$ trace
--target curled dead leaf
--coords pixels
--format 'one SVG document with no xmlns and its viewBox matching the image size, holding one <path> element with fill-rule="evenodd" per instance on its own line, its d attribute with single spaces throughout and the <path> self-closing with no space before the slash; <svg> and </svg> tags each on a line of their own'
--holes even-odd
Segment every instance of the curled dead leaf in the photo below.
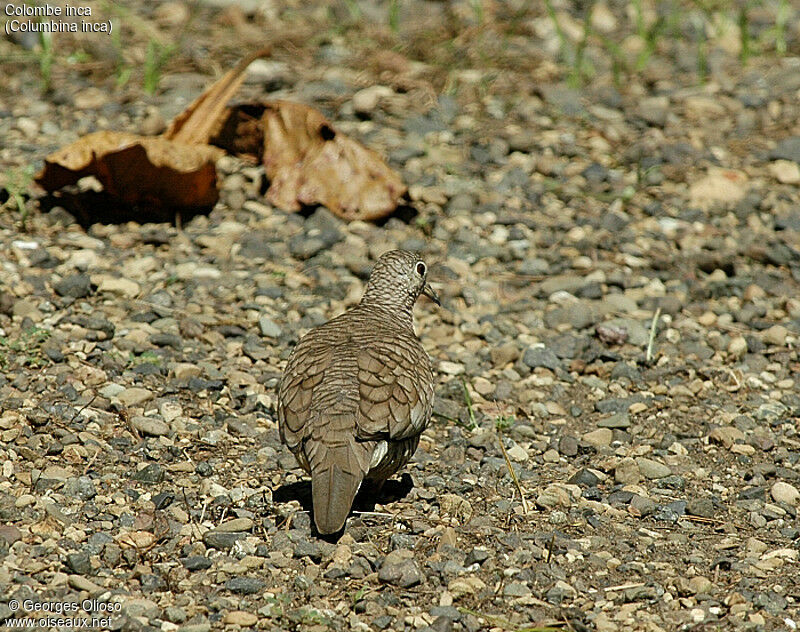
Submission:
<svg viewBox="0 0 800 632">
<path fill-rule="evenodd" d="M 336 130 L 320 112 L 308 106 L 283 101 L 267 102 L 262 116 L 263 142 L 263 160 L 270 187 L 267 192 L 267 200 L 286 211 L 297 211 L 304 205 L 322 204 L 332 212 L 347 220 L 375 220 L 390 214 L 397 206 L 406 189 L 399 175 L 375 152 Z"/>
<path fill-rule="evenodd" d="M 123 132 L 101 131 L 90 134 L 46 157 L 44 169 L 36 177 L 37 183 L 50 193 L 90 175 L 98 179 L 107 193 L 129 204 L 173 208 L 211 207 L 217 200 L 215 161 L 225 153 L 218 148 L 206 145 L 189 145 L 175 142 L 159 137 L 145 137 Z"/>
</svg>

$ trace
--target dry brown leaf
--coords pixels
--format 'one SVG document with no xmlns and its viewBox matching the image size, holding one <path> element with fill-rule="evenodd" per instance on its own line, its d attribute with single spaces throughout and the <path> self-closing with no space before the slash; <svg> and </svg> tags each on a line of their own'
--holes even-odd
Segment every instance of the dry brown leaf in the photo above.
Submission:
<svg viewBox="0 0 800 632">
<path fill-rule="evenodd" d="M 179 208 L 212 206 L 217 200 L 215 161 L 225 153 L 218 148 L 205 145 L 188 145 L 171 141 L 160 137 L 144 137 L 124 132 L 100 131 L 88 135 L 48 156 L 43 169 L 35 178 L 39 185 L 51 192 L 91 175 L 98 179 L 107 193 L 129 204 L 146 204 L 159 207 Z"/>
<path fill-rule="evenodd" d="M 222 121 L 227 116 L 227 104 L 244 81 L 246 68 L 256 59 L 268 56 L 271 51 L 270 47 L 266 47 L 251 54 L 240 61 L 235 68 L 226 73 L 201 95 L 180 114 L 175 117 L 163 134 L 164 138 L 189 144 L 208 144 L 211 137 L 219 127 Z"/>
<path fill-rule="evenodd" d="M 267 198 L 271 203 L 285 210 L 296 211 L 303 205 L 323 204 L 332 212 L 348 220 L 375 220 L 390 214 L 396 207 L 406 188 L 398 174 L 388 166 L 378 154 L 336 130 L 320 112 L 308 106 L 282 101 L 266 103 L 262 121 L 264 140 L 263 160 L 270 183 Z"/>
</svg>

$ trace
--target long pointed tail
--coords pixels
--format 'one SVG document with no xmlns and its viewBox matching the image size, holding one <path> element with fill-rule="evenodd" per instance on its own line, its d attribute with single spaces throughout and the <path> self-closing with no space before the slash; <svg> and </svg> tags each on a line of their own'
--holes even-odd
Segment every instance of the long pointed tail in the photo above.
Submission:
<svg viewBox="0 0 800 632">
<path fill-rule="evenodd" d="M 312 494 L 315 525 L 320 534 L 330 534 L 338 532 L 343 527 L 361 483 L 363 476 L 360 472 L 355 473 L 343 470 L 338 464 L 334 463 L 329 467 L 312 472 Z"/>
<path fill-rule="evenodd" d="M 306 443 L 305 448 L 312 475 L 312 497 L 315 523 L 320 534 L 331 534 L 340 530 L 344 524 L 363 479 L 368 469 L 374 446 L 370 443 L 357 442 L 352 439 L 342 442 L 333 443 L 311 439 Z"/>
</svg>

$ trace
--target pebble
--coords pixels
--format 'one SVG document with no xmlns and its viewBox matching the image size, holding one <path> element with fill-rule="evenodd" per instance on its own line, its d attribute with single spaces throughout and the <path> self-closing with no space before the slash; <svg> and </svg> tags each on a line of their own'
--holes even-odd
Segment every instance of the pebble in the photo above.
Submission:
<svg viewBox="0 0 800 632">
<path fill-rule="evenodd" d="M 792 506 L 796 506 L 800 504 L 800 492 L 797 487 L 789 483 L 783 481 L 779 481 L 774 483 L 770 490 L 770 495 L 776 502 L 783 503 Z"/>
<path fill-rule="evenodd" d="M 106 292 L 123 296 L 129 298 L 135 298 L 141 293 L 141 289 L 138 283 L 124 278 L 117 278 L 103 277 L 98 284 L 98 292 Z"/>
<path fill-rule="evenodd" d="M 87 296 L 91 293 L 91 281 L 88 275 L 84 273 L 76 273 L 64 277 L 53 285 L 53 289 L 61 296 L 66 296 L 74 298 L 83 298 Z"/>
<path fill-rule="evenodd" d="M 791 184 L 793 185 L 800 184 L 800 165 L 794 161 L 786 160 L 778 160 L 769 164 L 769 171 L 773 178 L 782 184 Z"/>
<path fill-rule="evenodd" d="M 389 86 L 375 85 L 363 89 L 355 93 L 352 98 L 353 108 L 356 113 L 366 115 L 371 115 L 377 107 L 380 101 L 385 98 L 390 97 L 395 93 Z"/>
<path fill-rule="evenodd" d="M 774 325 L 763 331 L 763 338 L 765 343 L 778 346 L 785 346 L 788 333 L 787 328 L 782 325 Z"/>
<path fill-rule="evenodd" d="M 224 623 L 228 625 L 234 625 L 242 627 L 252 627 L 256 625 L 259 619 L 257 615 L 246 611 L 236 610 L 227 613 L 224 618 Z"/>
<path fill-rule="evenodd" d="M 542 346 L 529 346 L 524 352 L 522 358 L 522 362 L 531 369 L 540 367 L 549 369 L 554 371 L 563 367 L 562 363 L 552 351 Z"/>
<path fill-rule="evenodd" d="M 269 316 L 261 316 L 259 319 L 259 327 L 262 335 L 266 337 L 275 339 L 280 338 L 283 332 L 279 325 L 277 325 Z"/>
<path fill-rule="evenodd" d="M 131 425 L 143 435 L 155 437 L 164 436 L 168 435 L 170 431 L 169 425 L 163 421 L 153 417 L 135 416 L 131 418 Z"/>
<path fill-rule="evenodd" d="M 615 481 L 623 485 L 639 483 L 642 475 L 641 471 L 636 461 L 633 458 L 627 457 L 620 460 L 616 465 L 614 472 Z"/>
<path fill-rule="evenodd" d="M 714 170 L 690 186 L 689 193 L 689 203 L 698 206 L 705 206 L 713 203 L 734 204 L 742 200 L 746 193 L 746 177 L 742 173 L 731 170 Z"/>
<path fill-rule="evenodd" d="M 242 576 L 234 577 L 225 582 L 225 588 L 235 594 L 247 595 L 258 594 L 262 592 L 265 586 L 265 582 L 257 578 Z"/>
<path fill-rule="evenodd" d="M 648 479 L 660 479 L 670 475 L 671 471 L 669 467 L 657 461 L 643 457 L 637 457 L 636 462 L 642 475 Z"/>
<path fill-rule="evenodd" d="M 608 428 L 598 428 L 597 430 L 591 431 L 581 436 L 583 441 L 595 447 L 606 447 L 610 445 L 613 438 L 613 431 Z"/>
<path fill-rule="evenodd" d="M 630 427 L 630 418 L 627 412 L 620 412 L 600 420 L 597 424 L 599 428 L 620 429 L 624 429 Z"/>
<path fill-rule="evenodd" d="M 116 397 L 124 406 L 131 407 L 140 405 L 152 399 L 154 395 L 150 390 L 139 387 L 130 387 L 125 389 L 117 394 Z"/>
</svg>

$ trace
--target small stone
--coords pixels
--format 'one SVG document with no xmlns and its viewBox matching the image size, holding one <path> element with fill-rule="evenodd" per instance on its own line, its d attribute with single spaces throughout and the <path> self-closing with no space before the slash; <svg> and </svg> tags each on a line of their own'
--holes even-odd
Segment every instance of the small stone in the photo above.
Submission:
<svg viewBox="0 0 800 632">
<path fill-rule="evenodd" d="M 630 419 L 628 413 L 623 412 L 612 415 L 604 419 L 600 420 L 597 424 L 599 428 L 618 429 L 624 429 L 630 427 Z"/>
<path fill-rule="evenodd" d="M 65 277 L 53 285 L 53 289 L 61 296 L 65 296 L 75 298 L 83 298 L 87 296 L 91 293 L 91 281 L 88 275 L 84 273 L 75 273 Z"/>
<path fill-rule="evenodd" d="M 194 556 L 190 556 L 182 560 L 182 562 L 185 568 L 190 571 L 205 570 L 212 566 L 212 561 L 208 558 L 202 555 L 196 555 Z"/>
<path fill-rule="evenodd" d="M 613 438 L 613 431 L 608 428 L 601 428 L 587 433 L 582 436 L 583 441 L 595 447 L 606 447 L 610 445 Z"/>
<path fill-rule="evenodd" d="M 800 492 L 794 485 L 781 481 L 779 481 L 774 484 L 770 490 L 770 494 L 775 502 L 784 503 L 791 506 L 797 506 L 800 502 Z"/>
<path fill-rule="evenodd" d="M 177 606 L 168 606 L 164 608 L 164 617 L 167 621 L 178 624 L 184 623 L 188 619 L 186 612 L 181 608 Z"/>
<path fill-rule="evenodd" d="M 151 463 L 135 473 L 132 478 L 135 480 L 145 483 L 153 484 L 163 482 L 165 474 L 163 467 L 156 463 Z"/>
<path fill-rule="evenodd" d="M 630 506 L 637 512 L 639 516 L 644 517 L 648 516 L 654 513 L 656 509 L 656 503 L 650 498 L 636 494 L 631 497 Z"/>
<path fill-rule="evenodd" d="M 90 500 L 97 495 L 94 483 L 88 476 L 81 476 L 69 480 L 64 488 L 65 492 L 78 498 L 85 501 Z"/>
<path fill-rule="evenodd" d="M 396 585 L 402 588 L 408 588 L 421 583 L 423 579 L 423 575 L 415 561 L 410 559 L 399 563 L 387 564 L 384 563 L 381 567 L 378 574 L 378 578 L 380 582 Z"/>
<path fill-rule="evenodd" d="M 688 587 L 692 594 L 709 594 L 713 587 L 712 582 L 707 578 L 701 575 L 698 575 L 691 578 L 688 582 Z"/>
<path fill-rule="evenodd" d="M 473 386 L 476 392 L 485 397 L 489 395 L 494 392 L 495 388 L 494 384 L 489 380 L 485 378 L 481 377 L 476 377 L 473 382 Z"/>
<path fill-rule="evenodd" d="M 642 475 L 648 479 L 659 479 L 670 475 L 671 471 L 669 467 L 657 461 L 643 457 L 638 457 L 636 462 Z"/>
<path fill-rule="evenodd" d="M 188 379 L 199 377 L 203 372 L 202 368 L 194 364 L 188 363 L 176 363 L 172 368 L 173 373 L 176 380 L 190 380 Z"/>
<path fill-rule="evenodd" d="M 283 334 L 282 330 L 278 324 L 268 316 L 264 315 L 259 318 L 259 326 L 262 336 L 275 339 L 279 338 Z"/>
<path fill-rule="evenodd" d="M 243 627 L 253 627 L 258 621 L 258 616 L 249 612 L 237 610 L 238 611 L 232 611 L 227 613 L 224 618 L 224 623 L 231 625 L 237 625 Z"/>
<path fill-rule="evenodd" d="M 9 547 L 21 539 L 22 535 L 19 529 L 12 525 L 0 525 L 0 543 L 5 543 L 5 545 Z"/>
<path fill-rule="evenodd" d="M 464 365 L 457 363 L 444 360 L 439 362 L 439 370 L 443 373 L 449 375 L 455 376 L 463 374 L 465 371 Z"/>
<path fill-rule="evenodd" d="M 504 597 L 513 598 L 526 597 L 532 594 L 531 589 L 523 583 L 519 582 L 512 582 L 504 586 L 503 593 Z"/>
<path fill-rule="evenodd" d="M 553 509 L 559 507 L 569 508 L 573 503 L 570 491 L 562 485 L 556 484 L 550 484 L 537 496 L 536 503 L 541 507 L 548 509 Z"/>
<path fill-rule="evenodd" d="M 475 547 L 465 556 L 464 564 L 467 568 L 473 564 L 480 564 L 487 560 L 490 556 L 490 553 L 488 549 L 484 547 Z"/>
<path fill-rule="evenodd" d="M 735 444 L 743 442 L 745 437 L 744 432 L 733 426 L 720 426 L 712 429 L 709 433 L 709 439 L 712 441 L 722 445 L 726 448 L 730 449 Z"/>
<path fill-rule="evenodd" d="M 522 448 L 519 444 L 515 443 L 508 448 L 507 448 L 506 452 L 512 461 L 522 463 L 527 462 L 528 458 L 528 455 L 524 448 Z M 558 462 L 558 453 L 554 450 L 551 452 L 555 453 L 555 461 L 550 462 Z"/>
<path fill-rule="evenodd" d="M 104 277 L 98 285 L 98 292 L 106 292 L 123 296 L 129 298 L 135 298 L 140 294 L 141 289 L 138 283 L 124 278 L 118 278 Z"/>
<path fill-rule="evenodd" d="M 248 533 L 240 532 L 231 532 L 209 531 L 203 535 L 203 541 L 206 546 L 216 549 L 226 551 L 231 549 L 236 543 L 238 541 L 246 537 Z"/>
<path fill-rule="evenodd" d="M 600 478 L 590 470 L 586 468 L 577 471 L 568 481 L 569 484 L 576 485 L 583 487 L 594 487 L 598 485 L 600 481 Z"/>
<path fill-rule="evenodd" d="M 763 331 L 763 340 L 768 344 L 778 346 L 785 346 L 788 333 L 787 328 L 781 325 L 774 325 Z"/>
<path fill-rule="evenodd" d="M 715 510 L 713 501 L 709 498 L 695 498 L 688 501 L 686 508 L 686 514 L 708 518 L 713 518 L 716 512 Z"/>
<path fill-rule="evenodd" d="M 163 401 L 159 407 L 159 412 L 166 423 L 169 424 L 177 418 L 183 415 L 183 409 L 180 403 L 173 401 Z"/>
<path fill-rule="evenodd" d="M 371 115 L 377 107 L 381 99 L 392 96 L 394 92 L 390 87 L 381 85 L 373 85 L 358 91 L 352 97 L 353 110 L 358 114 L 365 115 Z"/>
<path fill-rule="evenodd" d="M 486 585 L 480 578 L 473 576 L 465 576 L 454 579 L 449 582 L 447 590 L 455 599 L 466 596 L 475 594 L 486 589 Z"/>
<path fill-rule="evenodd" d="M 516 344 L 510 342 L 492 348 L 490 351 L 490 355 L 492 363 L 495 367 L 502 368 L 508 364 L 516 361 L 519 356 L 519 350 Z"/>
<path fill-rule="evenodd" d="M 718 169 L 713 171 L 690 186 L 689 191 L 689 203 L 693 206 L 703 207 L 716 203 L 732 205 L 743 199 L 746 193 L 746 187 L 747 177 L 741 172 L 728 169 Z"/>
<path fill-rule="evenodd" d="M 85 577 L 80 575 L 70 575 L 68 578 L 68 585 L 76 590 L 86 592 L 93 596 L 102 594 L 106 589 L 96 584 Z"/>
<path fill-rule="evenodd" d="M 255 594 L 262 592 L 265 586 L 265 582 L 256 578 L 241 576 L 230 578 L 225 584 L 225 588 L 233 593 L 246 595 Z"/>
<path fill-rule="evenodd" d="M 565 435 L 560 438 L 558 444 L 558 452 L 563 455 L 569 457 L 575 457 L 578 453 L 578 442 L 576 438 L 570 435 Z"/>
<path fill-rule="evenodd" d="M 635 460 L 629 457 L 627 457 L 620 460 L 615 467 L 615 481 L 621 484 L 635 484 L 640 482 L 641 478 L 641 472 Z"/>
<path fill-rule="evenodd" d="M 229 533 L 234 532 L 241 532 L 250 531 L 254 525 L 254 521 L 249 518 L 235 518 L 222 523 L 213 530 L 217 532 L 225 532 Z"/>
<path fill-rule="evenodd" d="M 79 575 L 86 575 L 92 573 L 92 567 L 88 553 L 83 552 L 67 553 L 65 564 L 70 570 Z"/>
<path fill-rule="evenodd" d="M 168 424 L 158 418 L 142 416 L 135 416 L 131 418 L 131 425 L 139 432 L 144 435 L 154 437 L 165 436 L 169 434 L 170 428 Z"/>
<path fill-rule="evenodd" d="M 800 163 L 800 136 L 789 136 L 779 142 L 775 148 L 769 153 L 769 158 L 773 159 L 786 160 L 792 161 L 796 163 Z"/>
<path fill-rule="evenodd" d="M 727 350 L 732 357 L 736 359 L 741 359 L 747 353 L 748 345 L 744 336 L 735 336 L 729 342 Z"/>
<path fill-rule="evenodd" d="M 777 160 L 769 164 L 768 169 L 774 179 L 783 184 L 796 184 L 800 183 L 800 165 L 794 161 L 784 160 Z"/>
<path fill-rule="evenodd" d="M 541 367 L 555 371 L 563 367 L 561 360 L 550 350 L 542 346 L 532 345 L 525 350 L 522 358 L 522 362 L 531 369 Z"/>
<path fill-rule="evenodd" d="M 153 398 L 154 394 L 150 390 L 139 387 L 130 387 L 121 392 L 116 396 L 120 403 L 127 407 L 137 406 Z"/>
<path fill-rule="evenodd" d="M 648 123 L 655 126 L 662 127 L 665 125 L 669 111 L 669 100 L 667 96 L 656 96 L 640 99 L 637 111 L 638 116 Z"/>
</svg>

